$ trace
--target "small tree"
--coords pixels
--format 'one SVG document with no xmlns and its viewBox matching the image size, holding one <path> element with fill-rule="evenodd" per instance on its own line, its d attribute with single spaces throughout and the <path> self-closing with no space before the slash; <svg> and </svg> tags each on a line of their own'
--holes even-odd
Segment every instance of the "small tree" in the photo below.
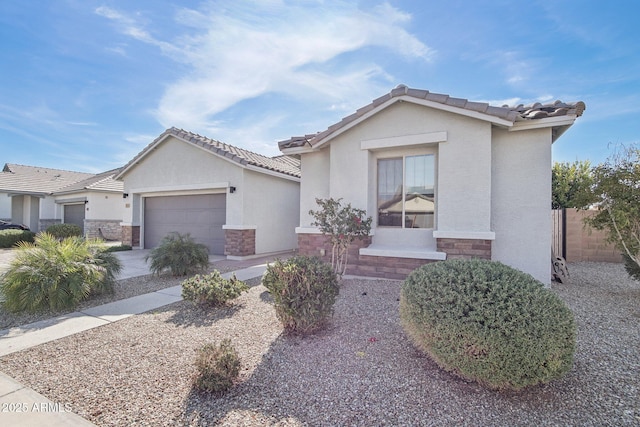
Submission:
<svg viewBox="0 0 640 427">
<path fill-rule="evenodd" d="M 593 176 L 590 162 L 588 161 L 576 161 L 572 163 L 561 163 L 557 162 L 553 165 L 552 172 L 552 209 L 569 208 L 584 208 L 594 202 L 593 194 L 590 191 L 593 184 Z"/>
<path fill-rule="evenodd" d="M 335 272 L 340 275 L 344 274 L 346 270 L 348 259 L 348 248 L 353 241 L 357 238 L 369 235 L 371 229 L 372 217 L 366 217 L 366 211 L 361 209 L 353 208 L 350 203 L 343 207 L 340 199 L 335 200 L 334 198 L 324 199 L 316 198 L 316 202 L 320 208 L 318 211 L 310 210 L 309 213 L 316 221 L 311 224 L 319 227 L 323 235 L 329 236 L 332 249 L 331 264 Z"/>
<path fill-rule="evenodd" d="M 597 229 L 605 230 L 608 235 L 608 240 L 621 250 L 626 261 L 627 271 L 633 276 L 633 271 L 640 269 L 640 147 L 636 144 L 626 147 L 622 147 L 618 150 L 604 163 L 597 166 L 594 170 L 594 182 L 593 193 L 597 198 L 598 213 L 594 216 L 585 220 L 587 224 Z"/>
</svg>

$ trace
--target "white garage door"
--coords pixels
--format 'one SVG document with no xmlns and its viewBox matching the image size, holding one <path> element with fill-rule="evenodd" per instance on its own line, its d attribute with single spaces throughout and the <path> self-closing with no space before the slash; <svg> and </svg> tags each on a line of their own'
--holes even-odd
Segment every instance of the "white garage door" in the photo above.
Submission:
<svg viewBox="0 0 640 427">
<path fill-rule="evenodd" d="M 145 197 L 144 230 L 144 242 L 145 248 L 152 248 L 159 245 L 163 237 L 171 232 L 190 233 L 196 242 L 205 244 L 209 249 L 209 254 L 224 254 L 224 231 L 221 227 L 225 224 L 226 216 L 226 194 L 209 194 L 207 195 L 197 195 L 154 197 Z"/>
</svg>

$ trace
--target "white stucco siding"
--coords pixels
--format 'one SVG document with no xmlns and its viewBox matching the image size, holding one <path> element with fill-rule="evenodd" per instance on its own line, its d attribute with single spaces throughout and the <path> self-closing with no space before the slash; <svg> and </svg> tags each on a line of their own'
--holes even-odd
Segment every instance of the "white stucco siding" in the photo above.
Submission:
<svg viewBox="0 0 640 427">
<path fill-rule="evenodd" d="M 492 247 L 492 258 L 528 273 L 545 284 L 550 284 L 551 234 L 551 217 L 549 213 L 551 200 L 551 132 L 549 128 L 529 131 L 513 132 L 494 130 L 492 180 L 493 201 L 492 206 L 492 227 L 495 232 L 496 237 Z"/>
<path fill-rule="evenodd" d="M 438 232 L 490 232 L 491 223 L 491 127 L 489 123 L 460 116 L 439 113 L 443 116 L 440 122 L 446 129 L 448 137 L 447 142 L 439 144 L 438 151 L 437 214 L 436 223 Z"/>
<path fill-rule="evenodd" d="M 11 207 L 11 198 L 7 195 L 9 194 L 5 193 L 0 192 L 0 219 L 9 220 L 12 218 Z"/>
<path fill-rule="evenodd" d="M 295 249 L 297 245 L 297 238 L 295 230 L 299 223 L 299 212 L 300 200 L 299 183 L 291 180 L 276 177 L 246 169 L 245 174 L 243 195 L 245 215 L 245 225 L 256 225 L 256 253 L 268 253 Z M 227 196 L 228 203 L 237 195 L 234 193 Z"/>
<path fill-rule="evenodd" d="M 61 214 L 58 210 L 55 201 L 55 197 L 51 196 L 46 196 L 40 199 L 39 204 L 39 214 L 41 219 L 60 219 L 62 218 Z"/>
<path fill-rule="evenodd" d="M 83 193 L 83 197 L 86 193 L 87 201 L 88 199 L 86 214 L 85 218 L 91 220 L 122 220 L 124 213 L 124 201 L 121 193 L 91 192 Z"/>
<path fill-rule="evenodd" d="M 320 151 L 303 154 L 301 157 L 301 169 L 302 179 L 300 185 L 300 207 L 299 214 L 301 227 L 310 227 L 313 219 L 309 214 L 309 210 L 317 210 L 316 198 L 326 198 L 330 197 L 330 184 L 329 180 L 330 160 L 330 153 L 331 147 L 326 147 Z"/>
</svg>

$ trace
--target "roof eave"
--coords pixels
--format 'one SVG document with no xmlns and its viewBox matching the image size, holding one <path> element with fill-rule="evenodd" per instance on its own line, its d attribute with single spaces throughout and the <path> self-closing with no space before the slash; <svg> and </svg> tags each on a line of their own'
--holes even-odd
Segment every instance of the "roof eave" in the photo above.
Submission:
<svg viewBox="0 0 640 427">
<path fill-rule="evenodd" d="M 371 109 L 357 118 L 327 134 L 319 139 L 311 141 L 314 149 L 318 149 L 330 141 L 383 110 L 396 103 L 401 102 L 408 102 L 426 107 L 457 114 L 476 119 L 489 122 L 494 125 L 506 128 L 510 128 L 514 125 L 513 121 L 487 114 L 441 103 L 406 95 L 403 95 L 390 98 L 376 107 Z M 298 151 L 284 151 L 287 149 L 281 151 L 286 154 L 293 153 L 302 153 L 314 150 Z"/>
</svg>

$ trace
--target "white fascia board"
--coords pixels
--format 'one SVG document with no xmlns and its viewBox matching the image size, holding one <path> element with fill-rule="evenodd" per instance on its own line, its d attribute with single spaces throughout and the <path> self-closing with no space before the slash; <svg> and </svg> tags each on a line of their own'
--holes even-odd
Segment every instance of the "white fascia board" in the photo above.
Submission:
<svg viewBox="0 0 640 427">
<path fill-rule="evenodd" d="M 258 226 L 254 225 L 232 225 L 224 224 L 226 225 L 222 225 L 222 229 L 227 230 L 256 230 Z"/>
<path fill-rule="evenodd" d="M 158 196 L 174 194 L 174 195 L 181 194 L 212 194 L 226 192 L 226 189 L 230 186 L 229 182 L 217 182 L 219 183 L 195 184 L 191 184 L 166 186 L 135 188 L 130 189 L 127 193 L 134 194 L 140 194 L 144 196 Z"/>
<path fill-rule="evenodd" d="M 370 150 L 421 145 L 445 142 L 447 142 L 448 135 L 446 131 L 438 131 L 440 132 L 435 132 L 411 135 L 384 138 L 361 141 L 361 150 Z"/>
<path fill-rule="evenodd" d="M 535 119 L 523 121 L 519 121 L 515 122 L 513 126 L 508 131 L 518 131 L 535 129 L 551 127 L 564 126 L 569 126 L 573 124 L 577 117 L 573 115 L 564 116 L 552 117 L 541 119 Z"/>
<path fill-rule="evenodd" d="M 509 128 L 514 124 L 512 121 L 476 111 L 470 110 L 460 107 L 456 107 L 449 105 L 431 101 L 424 99 L 419 99 L 412 97 L 400 97 L 401 100 L 424 106 L 465 116 L 480 120 L 489 122 L 496 125 Z"/>
<path fill-rule="evenodd" d="M 302 178 L 300 178 L 279 172 L 248 164 L 241 167 L 254 171 L 265 174 L 284 179 L 290 180 L 296 182 L 300 182 Z"/>
<path fill-rule="evenodd" d="M 436 238 L 464 239 L 481 240 L 495 240 L 495 232 L 487 231 L 488 232 L 468 231 L 441 231 L 433 230 L 433 237 Z"/>
<path fill-rule="evenodd" d="M 295 147 L 280 149 L 281 152 L 286 155 L 293 155 L 302 154 L 319 151 L 318 149 L 309 146 L 309 145 L 305 145 L 301 147 Z"/>
</svg>

